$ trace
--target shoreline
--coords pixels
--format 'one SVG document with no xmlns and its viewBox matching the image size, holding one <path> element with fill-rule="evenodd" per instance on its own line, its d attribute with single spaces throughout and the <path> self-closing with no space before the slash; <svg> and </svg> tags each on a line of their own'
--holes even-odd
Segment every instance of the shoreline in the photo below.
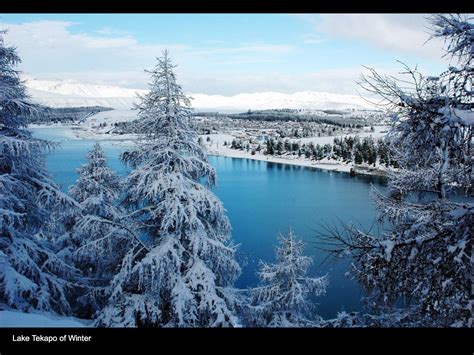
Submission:
<svg viewBox="0 0 474 355">
<path fill-rule="evenodd" d="M 272 163 L 298 166 L 320 170 L 344 173 L 357 176 L 358 175 L 381 177 L 385 177 L 385 171 L 376 167 L 367 167 L 363 166 L 359 167 L 332 160 L 327 160 L 318 162 L 299 157 L 289 158 L 285 158 L 274 156 L 270 156 L 259 153 L 253 155 L 249 152 L 245 151 L 232 149 L 222 145 L 204 142 L 204 147 L 208 155 L 212 156 L 254 160 Z M 137 138 L 135 135 L 123 135 L 126 137 L 121 137 L 121 135 L 110 135 L 100 134 L 79 128 L 78 126 L 70 125 L 41 125 L 35 124 L 28 127 L 33 129 L 56 128 L 65 129 L 65 138 L 70 139 L 98 141 L 106 141 L 113 145 L 127 146 L 131 146 Z M 203 138 L 207 135 L 201 135 Z M 233 136 L 228 135 L 228 138 Z"/>
<path fill-rule="evenodd" d="M 307 168 L 311 168 L 319 170 L 348 174 L 368 176 L 384 178 L 386 176 L 385 171 L 375 168 L 372 170 L 362 170 L 366 167 L 356 167 L 349 165 L 336 162 L 332 163 L 319 163 L 307 160 L 289 159 L 281 158 L 273 156 L 261 155 L 252 155 L 249 153 L 235 150 L 235 152 L 229 149 L 229 151 L 221 152 L 223 151 L 207 151 L 208 156 L 224 157 L 240 159 L 245 159 L 264 162 L 288 165 L 298 166 Z M 353 172 L 351 173 L 352 168 Z"/>
</svg>

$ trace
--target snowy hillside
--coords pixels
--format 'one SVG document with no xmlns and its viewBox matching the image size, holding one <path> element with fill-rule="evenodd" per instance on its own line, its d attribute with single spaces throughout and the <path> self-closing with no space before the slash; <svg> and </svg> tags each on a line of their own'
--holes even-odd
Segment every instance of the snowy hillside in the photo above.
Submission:
<svg viewBox="0 0 474 355">
<path fill-rule="evenodd" d="M 345 109 L 349 108 L 362 109 L 372 107 L 363 99 L 355 95 L 346 95 L 308 91 L 289 94 L 275 92 L 245 93 L 230 96 L 198 94 L 188 93 L 193 98 L 192 105 L 197 111 L 241 112 L 248 110 L 280 109 L 284 108 L 295 109 L 315 109 L 319 110 L 330 109 Z M 32 97 L 40 103 L 53 107 L 67 107 L 100 106 L 118 109 L 130 109 L 136 101 L 136 94 L 146 92 L 145 90 L 131 89 L 115 86 L 88 84 L 70 80 L 39 80 L 25 76 L 26 84 Z"/>
<path fill-rule="evenodd" d="M 240 112 L 245 111 L 249 109 L 254 110 L 281 109 L 311 109 L 316 110 L 339 109 L 360 109 L 373 108 L 363 99 L 354 95 L 346 95 L 309 91 L 304 91 L 291 94 L 280 93 L 276 92 L 244 93 L 229 97 L 218 95 L 190 94 L 194 99 L 192 102 L 194 107 L 205 111 L 207 110 L 229 112 L 233 111 Z"/>
<path fill-rule="evenodd" d="M 137 90 L 124 88 L 115 86 L 95 85 L 69 80 L 38 80 L 25 75 L 24 80 L 29 92 L 34 99 L 43 104 L 53 107 L 72 107 L 95 106 L 109 107 L 117 109 L 130 109 L 136 101 L 136 94 L 146 92 L 143 90 Z"/>
<path fill-rule="evenodd" d="M 129 110 L 121 109 L 123 110 L 118 110 L 104 111 L 94 115 L 86 119 L 83 126 L 88 127 L 97 127 L 102 124 L 112 125 L 119 122 L 127 122 L 135 120 L 138 118 L 137 113 L 138 115 L 138 110 Z"/>
</svg>

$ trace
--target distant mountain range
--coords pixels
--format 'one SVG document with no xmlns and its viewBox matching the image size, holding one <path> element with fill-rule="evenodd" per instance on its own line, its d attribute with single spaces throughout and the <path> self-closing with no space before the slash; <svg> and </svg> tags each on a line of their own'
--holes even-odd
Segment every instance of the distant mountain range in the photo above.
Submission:
<svg viewBox="0 0 474 355">
<path fill-rule="evenodd" d="M 198 111 L 241 112 L 249 110 L 284 109 L 282 108 L 311 110 L 346 109 L 369 109 L 373 108 L 368 102 L 358 96 L 309 91 L 304 91 L 291 94 L 273 92 L 243 93 L 232 96 L 212 95 L 191 93 L 187 94 L 193 98 L 192 103 L 193 108 Z M 147 90 L 132 89 L 115 86 L 99 85 L 83 83 L 71 80 L 38 80 L 28 76 L 24 76 L 25 83 L 32 98 L 38 102 L 51 107 L 73 107 L 96 106 L 108 107 L 116 109 L 130 109 L 137 100 L 137 94 L 143 94 Z"/>
</svg>

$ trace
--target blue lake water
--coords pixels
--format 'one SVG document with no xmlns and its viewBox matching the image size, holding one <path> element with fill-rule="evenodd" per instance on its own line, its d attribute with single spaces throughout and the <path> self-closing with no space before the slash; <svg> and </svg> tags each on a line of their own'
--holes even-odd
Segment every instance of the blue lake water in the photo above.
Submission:
<svg viewBox="0 0 474 355">
<path fill-rule="evenodd" d="M 218 186 L 213 190 L 225 204 L 233 229 L 233 240 L 239 244 L 239 260 L 243 266 L 243 272 L 235 286 L 243 288 L 257 284 L 256 272 L 259 260 L 274 261 L 274 250 L 278 234 L 287 232 L 290 226 L 296 234 L 307 242 L 306 253 L 312 256 L 315 262 L 311 272 L 312 276 L 329 274 L 329 287 L 326 295 L 317 299 L 319 314 L 325 318 L 334 317 L 339 310 L 351 311 L 360 309 L 362 292 L 356 283 L 344 274 L 349 270 L 349 260 L 333 263 L 321 263 L 327 255 L 315 247 L 317 230 L 321 230 L 321 224 L 336 223 L 340 220 L 346 223 L 355 222 L 366 228 L 371 226 L 376 216 L 376 212 L 369 198 L 369 191 L 371 183 L 384 192 L 385 189 L 381 180 L 374 177 L 352 177 L 346 174 L 301 167 L 250 160 L 210 156 L 209 161 L 216 168 L 218 176 Z M 74 183 L 77 176 L 75 169 L 85 162 L 85 154 L 96 141 L 88 140 L 66 139 L 63 128 L 38 128 L 32 130 L 36 137 L 61 142 L 61 147 L 47 156 L 47 166 L 54 179 L 66 191 L 68 186 Z M 101 142 L 109 160 L 109 165 L 121 175 L 125 175 L 127 171 L 120 161 L 118 155 L 127 148 L 115 145 L 108 141 Z"/>
</svg>

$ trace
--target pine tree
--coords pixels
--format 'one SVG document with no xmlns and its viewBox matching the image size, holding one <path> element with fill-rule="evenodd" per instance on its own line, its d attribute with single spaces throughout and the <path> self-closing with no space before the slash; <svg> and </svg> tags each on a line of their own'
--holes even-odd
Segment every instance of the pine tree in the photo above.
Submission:
<svg viewBox="0 0 474 355">
<path fill-rule="evenodd" d="M 79 203 L 81 212 L 76 218 L 76 222 L 68 238 L 71 244 L 70 251 L 70 257 L 78 269 L 82 270 L 83 277 L 79 280 L 77 293 L 72 296 L 77 300 L 75 307 L 75 313 L 82 317 L 87 318 L 93 317 L 95 313 L 103 307 L 110 290 L 110 283 L 112 279 L 118 272 L 127 250 L 131 247 L 130 235 L 123 226 L 123 220 L 124 211 L 116 204 L 121 192 L 121 184 L 118 175 L 107 166 L 107 160 L 105 154 L 100 145 L 96 143 L 86 156 L 87 163 L 77 169 L 79 177 L 74 185 L 69 190 L 71 196 Z"/>
<path fill-rule="evenodd" d="M 66 290 L 69 285 L 68 281 L 77 271 L 65 263 L 58 257 L 51 243 L 55 236 L 45 233 L 44 227 L 49 221 L 53 208 L 67 208 L 75 202 L 60 191 L 58 187 L 47 174 L 44 158 L 45 151 L 53 147 L 49 142 L 33 138 L 27 128 L 28 120 L 35 116 L 38 122 L 44 118 L 44 109 L 30 101 L 25 88 L 19 77 L 19 72 L 13 68 L 21 61 L 14 48 L 5 46 L 2 35 L 6 32 L 0 32 L 0 216 L 0 304 L 24 311 L 37 310 L 67 314 L 70 310 L 66 297 Z"/>
<path fill-rule="evenodd" d="M 279 245 L 276 249 L 276 263 L 270 264 L 262 262 L 258 274 L 263 285 L 251 290 L 251 315 L 248 322 L 250 326 L 279 327 L 299 327 L 317 325 L 320 319 L 314 313 L 314 307 L 311 298 L 325 294 L 328 281 L 326 276 L 316 278 L 308 277 L 307 274 L 312 262 L 311 258 L 303 255 L 304 244 L 302 240 L 298 239 L 291 230 L 286 236 L 279 235 Z"/>
<path fill-rule="evenodd" d="M 274 144 L 273 140 L 270 139 L 266 141 L 266 149 L 265 154 L 270 155 L 274 155 L 275 153 Z"/>
<path fill-rule="evenodd" d="M 394 78 L 382 76 L 373 70 L 363 81 L 364 87 L 381 97 L 389 108 L 393 123 L 389 136 L 392 152 L 399 168 L 390 174 L 388 184 L 389 192 L 387 196 L 374 189 L 372 195 L 381 214 L 380 221 L 392 223 L 391 230 L 377 236 L 354 227 L 348 230 L 348 238 L 338 235 L 334 237 L 342 243 L 333 252 L 337 254 L 348 248 L 355 257 L 354 272 L 357 278 L 366 289 L 371 291 L 371 299 L 376 311 L 395 307 L 396 301 L 403 297 L 411 306 L 412 316 L 418 324 L 433 326 L 466 326 L 473 320 L 469 310 L 469 301 L 471 297 L 472 253 L 474 230 L 474 205 L 472 201 L 472 185 L 474 169 L 472 134 L 474 119 L 472 88 L 472 72 L 474 41 L 474 24 L 464 16 L 439 15 L 432 18 L 435 37 L 445 37 L 449 53 L 459 60 L 459 66 L 450 68 L 438 77 L 425 77 L 415 70 L 406 68 L 406 72 L 413 78 L 413 87 L 410 91 L 405 80 L 401 85 Z"/>
<path fill-rule="evenodd" d="M 300 146 L 299 142 L 295 141 L 296 142 L 292 142 L 291 146 L 291 150 L 294 152 L 298 152 L 300 148 Z"/>
<path fill-rule="evenodd" d="M 329 159 L 333 158 L 332 157 L 332 146 L 329 144 L 325 144 L 323 147 L 324 156 L 328 158 Z"/>
<path fill-rule="evenodd" d="M 364 157 L 362 154 L 362 145 L 358 144 L 355 146 L 354 159 L 354 163 L 358 164 L 362 164 L 364 161 Z"/>
<path fill-rule="evenodd" d="M 279 139 L 277 142 L 276 149 L 276 151 L 278 155 L 282 155 L 284 151 L 284 144 L 282 140 L 283 139 Z"/>
<path fill-rule="evenodd" d="M 114 289 L 108 305 L 96 322 L 100 326 L 212 327 L 236 325 L 235 306 L 237 301 L 232 284 L 241 271 L 235 259 L 235 249 L 230 240 L 230 224 L 221 201 L 207 189 L 216 183 L 216 172 L 208 162 L 202 147 L 197 144 L 197 134 L 189 126 L 192 113 L 189 100 L 177 83 L 174 68 L 166 50 L 163 57 L 159 58 L 155 69 L 150 72 L 152 80 L 149 93 L 141 97 L 139 107 L 139 122 L 146 132 L 144 139 L 136 148 L 123 154 L 123 160 L 133 168 L 127 179 L 124 203 L 134 217 L 135 227 L 144 235 L 146 242 L 131 249 L 126 256 L 120 272 L 113 281 Z"/>
</svg>

